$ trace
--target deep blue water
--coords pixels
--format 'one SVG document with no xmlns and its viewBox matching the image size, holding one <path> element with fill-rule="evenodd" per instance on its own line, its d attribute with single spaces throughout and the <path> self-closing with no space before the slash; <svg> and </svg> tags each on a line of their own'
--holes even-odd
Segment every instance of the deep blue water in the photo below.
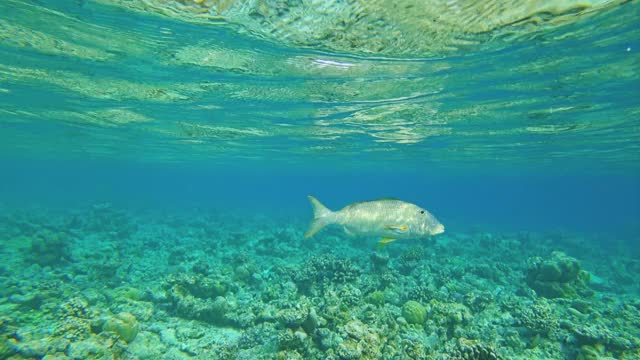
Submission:
<svg viewBox="0 0 640 360">
<path fill-rule="evenodd" d="M 47 161 L 21 163 L 7 162 L 0 192 L 4 204 L 8 207 L 30 205 L 60 208 L 108 202 L 120 206 L 145 210 L 159 209 L 180 211 L 194 208 L 267 214 L 271 213 L 292 215 L 304 221 L 312 216 L 306 195 L 313 194 L 335 211 L 352 202 L 387 197 L 393 197 L 417 203 L 438 215 L 451 231 L 480 227 L 491 230 L 516 231 L 570 230 L 585 233 L 592 232 L 624 237 L 635 242 L 640 225 L 640 179 L 637 174 L 532 173 L 531 171 L 507 173 L 432 172 L 415 169 L 393 172 L 373 169 L 333 171 L 329 168 L 289 167 L 249 164 L 245 166 L 221 167 L 214 165 L 166 165 L 116 162 Z"/>
</svg>

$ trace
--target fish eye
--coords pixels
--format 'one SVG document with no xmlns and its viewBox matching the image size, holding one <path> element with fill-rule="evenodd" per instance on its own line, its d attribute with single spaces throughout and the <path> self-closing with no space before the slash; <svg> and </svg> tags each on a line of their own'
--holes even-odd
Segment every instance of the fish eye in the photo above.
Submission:
<svg viewBox="0 0 640 360">
<path fill-rule="evenodd" d="M 422 210 L 421 209 L 420 214 L 425 214 L 425 212 L 426 211 Z"/>
</svg>

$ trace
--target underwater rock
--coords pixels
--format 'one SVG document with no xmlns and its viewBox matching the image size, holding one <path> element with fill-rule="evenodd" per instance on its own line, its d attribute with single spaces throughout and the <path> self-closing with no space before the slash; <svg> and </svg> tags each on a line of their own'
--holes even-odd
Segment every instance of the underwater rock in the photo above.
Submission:
<svg viewBox="0 0 640 360">
<path fill-rule="evenodd" d="M 43 359 L 40 360 L 68 360 L 72 359 L 65 354 L 65 353 L 58 352 L 53 354 L 48 354 L 41 358 Z"/>
<path fill-rule="evenodd" d="M 178 274 L 176 275 L 169 275 L 165 281 L 164 286 L 166 293 L 166 299 L 170 304 L 170 310 L 179 316 L 183 317 L 220 325 L 231 323 L 225 316 L 230 308 L 230 304 L 222 295 L 227 293 L 228 289 L 227 283 L 212 277 L 205 277 L 201 275 Z"/>
<path fill-rule="evenodd" d="M 162 328 L 159 333 L 161 342 L 167 345 L 174 346 L 179 346 L 179 342 L 176 336 L 176 330 L 173 328 Z"/>
<path fill-rule="evenodd" d="M 312 343 L 311 339 L 305 332 L 300 330 L 286 329 L 278 334 L 278 349 L 282 351 L 294 351 L 300 354 L 304 355 L 308 353 L 310 348 L 312 347 Z"/>
<path fill-rule="evenodd" d="M 169 297 L 172 301 L 173 305 L 173 310 L 180 316 L 189 319 L 194 319 L 214 324 L 222 325 L 227 323 L 225 316 L 229 308 L 229 304 L 224 297 L 218 297 L 214 300 L 208 299 L 202 299 L 189 295 L 174 293 L 175 294 Z"/>
<path fill-rule="evenodd" d="M 588 345 L 584 345 L 580 347 L 576 360 L 600 360 L 604 358 L 605 350 L 604 346 L 601 344 L 595 344 L 592 346 Z"/>
<path fill-rule="evenodd" d="M 82 340 L 84 341 L 74 342 L 70 344 L 67 350 L 67 354 L 73 359 L 99 359 L 103 358 L 107 356 L 107 351 L 98 343 L 92 340 Z"/>
<path fill-rule="evenodd" d="M 139 326 L 138 322 L 134 316 L 130 313 L 126 312 L 122 312 L 107 319 L 102 327 L 102 332 L 112 332 L 119 335 L 117 336 L 128 343 L 134 340 L 137 335 L 139 330 Z"/>
<path fill-rule="evenodd" d="M 392 304 L 396 306 L 401 307 L 404 303 L 403 298 L 404 300 L 404 294 L 402 294 L 396 289 L 391 288 L 387 288 L 384 292 L 384 296 L 385 304 Z"/>
<path fill-rule="evenodd" d="M 578 299 L 573 301 L 572 302 L 570 306 L 574 309 L 578 311 L 583 314 L 587 314 L 592 312 L 591 303 L 583 300 Z"/>
<path fill-rule="evenodd" d="M 88 232 L 93 233 L 99 233 L 104 234 L 115 240 L 121 240 L 129 238 L 132 234 L 136 232 L 138 228 L 137 224 L 131 219 L 133 218 L 123 211 L 116 209 L 109 203 L 92 205 L 91 209 L 85 215 L 80 218 L 76 218 L 72 227 L 79 227 Z"/>
<path fill-rule="evenodd" d="M 372 267 L 374 272 L 380 272 L 386 270 L 388 266 L 389 260 L 389 256 L 387 255 L 382 254 L 378 252 L 373 252 L 370 256 L 371 264 L 372 262 Z"/>
<path fill-rule="evenodd" d="M 370 326 L 359 320 L 351 320 L 343 326 L 340 332 L 342 336 L 346 341 L 341 343 L 345 345 L 342 349 L 343 355 L 346 359 L 350 356 L 354 356 L 354 353 L 360 353 L 362 356 L 357 358 L 370 359 L 378 359 L 382 357 L 381 352 L 381 344 L 380 337 L 376 332 L 377 328 L 374 326 Z M 340 355 L 340 346 L 338 348 L 338 352 Z M 352 350 L 347 353 L 344 350 Z"/>
<path fill-rule="evenodd" d="M 359 340 L 363 338 L 369 332 L 368 328 L 365 324 L 358 320 L 351 320 L 345 325 L 343 329 L 346 334 L 350 337 Z"/>
<path fill-rule="evenodd" d="M 424 343 L 417 339 L 403 339 L 400 345 L 405 356 L 399 357 L 402 359 L 431 359 L 434 357 L 430 355 L 431 351 Z M 451 360 L 448 356 L 445 360 Z"/>
<path fill-rule="evenodd" d="M 119 359 L 123 358 L 124 347 L 116 345 L 115 340 L 109 337 L 97 336 L 92 336 L 91 338 L 76 342 L 70 342 L 68 347 L 66 350 L 66 355 L 75 360 L 96 359 Z"/>
<path fill-rule="evenodd" d="M 10 355 L 15 354 L 15 350 L 12 342 L 4 335 L 0 335 L 0 359 L 8 359 Z"/>
<path fill-rule="evenodd" d="M 169 289 L 176 287 L 182 288 L 195 297 L 206 299 L 207 298 L 215 298 L 219 296 L 224 296 L 228 290 L 228 286 L 227 282 L 219 278 L 211 276 L 204 276 L 200 274 L 189 274 L 182 273 L 169 275 L 165 280 L 164 288 Z"/>
<path fill-rule="evenodd" d="M 91 278 L 99 283 L 107 284 L 111 287 L 115 287 L 123 282 L 122 274 L 119 274 L 119 270 L 123 267 L 122 259 L 116 253 L 106 252 L 101 254 L 89 263 Z M 127 270 L 122 273 L 126 274 Z"/>
<path fill-rule="evenodd" d="M 33 310 L 38 309 L 42 305 L 43 301 L 41 294 L 34 292 L 33 293 L 23 294 L 25 295 L 19 294 L 13 294 L 9 297 L 9 301 L 16 304 L 20 304 L 22 306 Z"/>
<path fill-rule="evenodd" d="M 122 286 L 124 287 L 116 288 L 115 292 L 117 296 L 123 299 L 126 299 L 134 301 L 139 301 L 143 299 L 145 295 L 144 292 L 134 287 L 130 286 Z"/>
<path fill-rule="evenodd" d="M 26 255 L 30 262 L 34 262 L 42 266 L 59 266 L 64 264 L 71 258 L 70 242 L 69 235 L 62 232 L 54 232 L 50 230 L 41 230 L 34 235 L 31 239 L 31 244 L 29 251 Z"/>
<path fill-rule="evenodd" d="M 96 289 L 92 288 L 88 288 L 83 290 L 80 294 L 84 300 L 85 298 L 89 305 L 95 305 L 100 301 L 105 301 L 106 297 L 101 292 Z"/>
<path fill-rule="evenodd" d="M 621 351 L 640 348 L 640 343 L 638 343 L 637 339 L 631 340 L 622 332 L 613 331 L 606 327 L 596 324 L 590 325 L 582 325 L 576 326 L 571 329 L 578 340 L 578 344 L 593 346 L 599 344 L 604 344 L 609 349 Z"/>
<path fill-rule="evenodd" d="M 320 323 L 320 319 L 317 314 L 314 308 L 311 308 L 307 317 L 304 322 L 303 321 L 302 327 L 308 335 L 309 334 L 313 334 L 314 330 L 318 327 Z"/>
<path fill-rule="evenodd" d="M 182 263 L 187 261 L 187 249 L 181 246 L 177 246 L 179 247 L 172 248 L 169 253 L 167 257 L 167 263 L 172 266 L 178 265 Z"/>
<path fill-rule="evenodd" d="M 338 334 L 334 332 L 327 328 L 320 328 L 317 330 L 317 334 L 320 340 L 320 349 L 324 351 L 337 347 L 343 340 Z"/>
<path fill-rule="evenodd" d="M 275 347 L 277 344 L 278 332 L 274 324 L 266 323 L 262 323 L 243 331 L 238 340 L 238 347 L 241 349 L 248 349 L 264 347 L 271 348 Z"/>
<path fill-rule="evenodd" d="M 228 325 L 232 325 L 239 328 L 245 328 L 243 329 L 249 328 L 255 324 L 257 317 L 253 312 L 249 310 L 250 311 L 228 311 L 225 313 L 223 321 Z"/>
<path fill-rule="evenodd" d="M 470 272 L 482 278 L 488 279 L 497 282 L 500 278 L 500 274 L 499 270 L 495 267 L 488 264 L 475 264 L 470 266 L 469 271 Z"/>
<path fill-rule="evenodd" d="M 589 287 L 595 290 L 600 291 L 610 291 L 614 290 L 614 286 L 611 285 L 608 281 L 601 277 L 591 274 L 589 283 Z"/>
<path fill-rule="evenodd" d="M 362 349 L 359 345 L 359 343 L 353 340 L 346 340 L 339 344 L 336 352 L 340 359 L 348 360 L 353 359 L 360 359 L 362 356 Z"/>
<path fill-rule="evenodd" d="M 245 282 L 251 279 L 254 274 L 256 273 L 256 266 L 250 263 L 246 263 L 238 266 L 234 269 L 234 278 L 237 280 L 241 281 L 245 281 Z"/>
<path fill-rule="evenodd" d="M 170 359 L 166 354 L 168 351 L 169 347 L 163 342 L 158 334 L 153 332 L 140 332 L 136 338 L 136 340 L 130 344 L 128 344 L 126 349 L 129 356 L 125 357 L 125 359 L 129 358 L 134 359 L 146 360 L 161 359 Z M 180 346 L 176 344 L 175 347 Z"/>
<path fill-rule="evenodd" d="M 402 308 L 402 315 L 409 324 L 422 324 L 426 321 L 427 311 L 425 307 L 421 304 L 415 301 L 411 300 L 406 302 Z"/>
<path fill-rule="evenodd" d="M 300 327 L 307 318 L 308 314 L 308 309 L 304 308 L 289 308 L 280 310 L 276 314 L 276 318 L 278 322 L 290 328 L 296 328 Z"/>
<path fill-rule="evenodd" d="M 193 264 L 192 269 L 193 272 L 200 275 L 206 276 L 209 274 L 210 268 L 209 264 L 205 261 L 201 259 L 199 259 Z"/>
<path fill-rule="evenodd" d="M 37 358 L 39 359 L 50 353 L 63 353 L 70 343 L 64 339 L 57 337 L 43 337 L 45 338 L 35 339 L 27 341 L 20 341 L 10 340 L 6 344 L 12 351 L 12 355 L 19 355 L 19 357 L 7 357 L 10 359 L 33 358 Z"/>
<path fill-rule="evenodd" d="M 458 325 L 468 324 L 472 320 L 473 316 L 467 307 L 463 304 L 452 302 L 439 302 L 434 300 L 430 304 L 430 310 L 429 315 L 431 320 L 432 318 L 436 324 L 451 329 Z"/>
<path fill-rule="evenodd" d="M 551 257 L 547 259 L 543 259 L 539 257 L 530 258 L 526 276 L 526 282 L 538 295 L 549 298 L 574 298 L 579 296 L 590 296 L 594 293 L 587 286 L 590 280 L 590 274 L 582 269 L 577 259 L 568 256 L 561 252 L 556 251 L 552 253 Z"/>
<path fill-rule="evenodd" d="M 301 327 L 305 330 L 307 334 L 312 334 L 315 329 L 319 326 L 321 319 L 317 314 L 315 310 L 311 305 L 306 297 L 301 297 L 296 303 L 290 304 L 286 304 L 291 307 L 278 310 L 275 315 L 275 318 L 278 323 L 289 328 L 296 329 Z"/>
<path fill-rule="evenodd" d="M 465 294 L 463 298 L 464 304 L 470 308 L 475 314 L 481 312 L 488 307 L 495 301 L 491 293 L 487 292 L 482 292 L 472 291 Z"/>
</svg>

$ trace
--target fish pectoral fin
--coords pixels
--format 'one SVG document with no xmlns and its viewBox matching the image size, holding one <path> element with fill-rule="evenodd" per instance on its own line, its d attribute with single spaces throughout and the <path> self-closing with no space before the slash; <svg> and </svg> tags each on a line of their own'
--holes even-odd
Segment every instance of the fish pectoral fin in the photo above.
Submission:
<svg viewBox="0 0 640 360">
<path fill-rule="evenodd" d="M 408 226 L 404 225 L 385 225 L 385 229 L 386 228 L 393 231 L 397 233 L 403 233 L 408 231 Z"/>
<path fill-rule="evenodd" d="M 387 238 L 389 237 L 385 238 L 384 238 L 379 241 L 377 247 L 378 249 L 382 248 L 388 244 L 397 240 L 398 239 L 392 238 Z"/>
<path fill-rule="evenodd" d="M 349 236 L 355 236 L 355 233 L 350 230 L 346 227 L 343 227 L 345 233 Z"/>
</svg>

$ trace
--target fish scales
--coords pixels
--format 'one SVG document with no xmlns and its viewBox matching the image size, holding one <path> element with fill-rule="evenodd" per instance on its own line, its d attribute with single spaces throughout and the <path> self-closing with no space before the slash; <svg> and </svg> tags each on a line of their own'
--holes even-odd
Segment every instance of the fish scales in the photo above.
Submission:
<svg viewBox="0 0 640 360">
<path fill-rule="evenodd" d="M 384 245 L 398 239 L 417 238 L 444 233 L 444 226 L 428 211 L 414 204 L 395 199 L 383 199 L 353 203 L 338 211 L 331 211 L 313 197 L 309 196 L 314 212 L 314 219 L 304 237 L 310 237 L 326 226 L 331 225 L 342 226 L 347 235 L 372 236 L 379 236 L 383 237 L 379 244 Z"/>
</svg>

